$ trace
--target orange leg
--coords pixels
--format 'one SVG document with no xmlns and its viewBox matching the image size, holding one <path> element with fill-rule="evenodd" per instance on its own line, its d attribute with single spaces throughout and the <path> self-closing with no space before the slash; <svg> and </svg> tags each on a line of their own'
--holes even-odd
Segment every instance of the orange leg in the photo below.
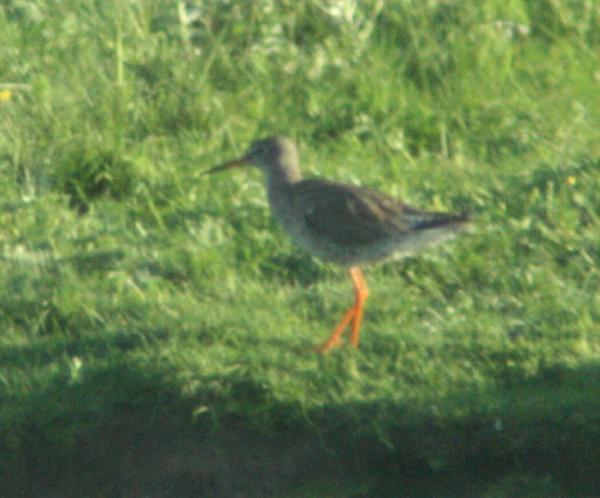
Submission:
<svg viewBox="0 0 600 498">
<path fill-rule="evenodd" d="M 353 305 L 348 309 L 339 323 L 335 328 L 327 341 L 316 349 L 320 352 L 327 352 L 333 348 L 341 345 L 341 336 L 348 325 L 351 323 L 351 330 L 350 343 L 355 347 L 359 346 L 360 327 L 363 315 L 363 308 L 369 292 L 361 271 L 359 267 L 351 267 L 349 272 L 353 285 L 355 300 Z"/>
<path fill-rule="evenodd" d="M 359 346 L 360 327 L 362 322 L 363 314 L 364 304 L 369 294 L 369 290 L 364 279 L 362 272 L 359 267 L 352 267 L 350 270 L 352 280 L 354 285 L 355 295 L 355 307 L 356 309 L 352 323 L 351 331 L 350 342 L 355 348 Z"/>
</svg>

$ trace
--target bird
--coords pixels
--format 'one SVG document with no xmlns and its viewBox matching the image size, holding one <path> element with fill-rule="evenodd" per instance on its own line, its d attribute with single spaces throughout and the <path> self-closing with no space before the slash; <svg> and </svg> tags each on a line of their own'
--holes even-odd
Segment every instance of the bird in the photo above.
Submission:
<svg viewBox="0 0 600 498">
<path fill-rule="evenodd" d="M 246 166 L 257 166 L 264 174 L 271 212 L 294 242 L 313 256 L 347 268 L 353 287 L 354 301 L 337 324 L 326 341 L 315 348 L 319 352 L 325 353 L 341 345 L 343 332 L 350 327 L 349 343 L 358 349 L 364 305 L 370 293 L 361 268 L 366 264 L 408 256 L 453 237 L 468 227 L 470 219 L 469 213 L 458 213 L 425 211 L 410 206 L 393 197 L 373 189 L 321 179 L 303 179 L 300 169 L 298 148 L 292 139 L 281 136 L 272 136 L 254 141 L 243 156 L 211 168 L 202 174 L 209 174 Z"/>
</svg>

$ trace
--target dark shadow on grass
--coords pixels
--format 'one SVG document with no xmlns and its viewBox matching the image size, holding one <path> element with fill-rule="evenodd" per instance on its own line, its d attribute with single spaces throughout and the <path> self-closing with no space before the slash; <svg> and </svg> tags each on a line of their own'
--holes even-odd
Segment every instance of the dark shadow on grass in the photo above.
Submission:
<svg viewBox="0 0 600 498">
<path fill-rule="evenodd" d="M 10 345 L 5 345 L 0 348 L 0 365 L 7 367 L 27 364 L 42 366 L 57 361 L 57 358 L 94 356 L 94 358 L 111 356 L 118 352 L 122 353 L 143 347 L 148 343 L 168 336 L 167 331 L 158 330 L 151 333 L 147 331 L 141 332 L 99 333 L 73 338 L 68 337 L 58 338 L 54 336 L 46 338 L 39 338 L 33 343 Z"/>
<path fill-rule="evenodd" d="M 439 409 L 383 399 L 349 403 L 332 403 L 307 410 L 299 404 L 278 400 L 264 379 L 236 371 L 228 376 L 198 375 L 193 396 L 183 396 L 176 369 L 165 361 L 142 362 L 124 356 L 101 367 L 84 369 L 77 380 L 58 375 L 44 388 L 7 401 L 0 410 L 0 496 L 94 496 L 169 497 L 290 496 L 302 489 L 302 496 L 488 496 L 593 496 L 600 493 L 599 472 L 600 446 L 600 363 L 591 363 L 574 368 L 563 377 L 561 383 L 546 390 L 538 378 L 515 388 L 482 393 L 460 391 L 434 401 Z"/>
</svg>

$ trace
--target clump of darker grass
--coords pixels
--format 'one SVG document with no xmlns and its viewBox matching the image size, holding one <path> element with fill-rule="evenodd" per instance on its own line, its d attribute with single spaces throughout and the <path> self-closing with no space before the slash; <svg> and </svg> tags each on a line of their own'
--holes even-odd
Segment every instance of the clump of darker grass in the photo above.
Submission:
<svg viewBox="0 0 600 498">
<path fill-rule="evenodd" d="M 133 171 L 132 162 L 114 151 L 77 149 L 65 157 L 55 169 L 53 176 L 55 189 L 68 195 L 70 206 L 76 209 L 79 213 L 83 214 L 87 212 L 91 203 L 96 199 L 104 196 L 119 200 L 124 198 L 130 192 L 133 181 Z"/>
</svg>

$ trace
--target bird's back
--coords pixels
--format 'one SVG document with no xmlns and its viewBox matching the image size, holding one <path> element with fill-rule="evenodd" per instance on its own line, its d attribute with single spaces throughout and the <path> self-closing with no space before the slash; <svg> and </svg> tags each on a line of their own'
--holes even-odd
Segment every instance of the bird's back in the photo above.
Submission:
<svg viewBox="0 0 600 498">
<path fill-rule="evenodd" d="M 283 212 L 278 218 L 295 241 L 317 257 L 342 264 L 356 264 L 409 254 L 448 238 L 462 228 L 468 219 L 467 215 L 422 211 L 411 207 L 383 193 L 370 189 L 318 179 L 310 179 L 297 182 L 289 186 L 285 196 Z"/>
</svg>

